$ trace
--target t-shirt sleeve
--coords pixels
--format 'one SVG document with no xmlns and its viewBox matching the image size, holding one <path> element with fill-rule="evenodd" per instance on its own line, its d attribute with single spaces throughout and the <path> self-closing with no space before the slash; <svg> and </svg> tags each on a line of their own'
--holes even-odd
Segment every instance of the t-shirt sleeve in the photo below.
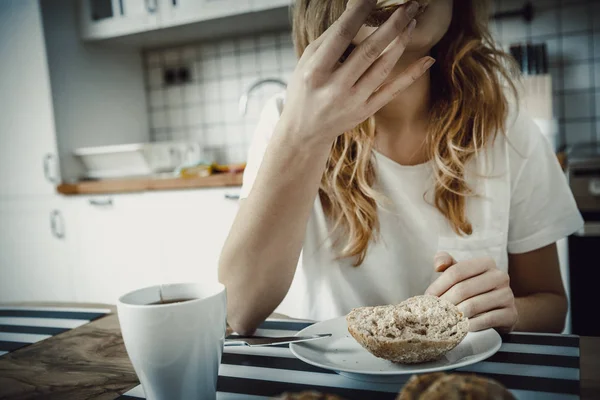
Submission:
<svg viewBox="0 0 600 400">
<path fill-rule="evenodd" d="M 244 199 L 248 197 L 257 175 L 269 142 L 272 136 L 281 114 L 284 99 L 283 95 L 277 95 L 270 98 L 265 104 L 262 110 L 256 127 L 254 130 L 252 141 L 248 150 L 246 167 L 244 171 L 242 185 L 240 193 L 240 199 Z"/>
<path fill-rule="evenodd" d="M 548 140 L 544 137 L 539 128 L 531 118 L 519 115 L 508 137 L 513 136 L 517 145 L 511 150 L 512 168 L 511 197 L 508 242 L 508 252 L 514 254 L 532 251 L 554 243 L 579 230 L 583 225 L 583 220 L 570 189 L 567 179 Z"/>
</svg>

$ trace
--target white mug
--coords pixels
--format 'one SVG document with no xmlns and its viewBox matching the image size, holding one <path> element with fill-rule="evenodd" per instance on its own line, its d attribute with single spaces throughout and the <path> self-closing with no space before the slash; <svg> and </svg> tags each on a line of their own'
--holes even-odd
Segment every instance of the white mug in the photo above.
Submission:
<svg viewBox="0 0 600 400">
<path fill-rule="evenodd" d="M 126 350 L 144 390 L 147 400 L 215 399 L 219 365 L 222 357 L 226 328 L 226 292 L 224 286 L 220 284 L 209 290 L 196 283 L 182 283 L 153 286 L 131 292 L 120 297 L 117 305 L 118 315 Z M 176 300 L 178 299 L 194 299 L 188 301 L 154 305 L 155 302 Z"/>
</svg>

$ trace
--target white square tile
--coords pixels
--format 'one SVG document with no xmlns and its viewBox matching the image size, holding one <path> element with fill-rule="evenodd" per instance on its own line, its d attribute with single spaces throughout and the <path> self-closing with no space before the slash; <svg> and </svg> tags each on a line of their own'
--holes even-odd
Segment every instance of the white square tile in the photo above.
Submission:
<svg viewBox="0 0 600 400">
<path fill-rule="evenodd" d="M 555 38 L 549 39 L 545 41 L 547 47 L 548 55 L 548 61 L 551 66 L 561 64 L 563 55 L 561 47 L 562 43 L 560 37 Z"/>
<path fill-rule="evenodd" d="M 207 103 L 204 107 L 205 115 L 204 113 L 204 118 L 207 124 L 212 124 L 220 122 L 221 122 L 221 118 L 220 105 L 219 103 Z"/>
<path fill-rule="evenodd" d="M 230 77 L 238 75 L 238 61 L 233 53 L 228 53 L 230 54 L 223 55 L 220 60 L 220 77 Z"/>
<path fill-rule="evenodd" d="M 187 46 L 182 49 L 181 57 L 183 61 L 192 61 L 197 59 L 197 51 L 196 47 L 192 46 Z"/>
<path fill-rule="evenodd" d="M 568 93 L 564 95 L 565 113 L 564 118 L 567 119 L 586 118 L 591 117 L 593 112 L 592 108 L 592 94 L 588 91 L 584 91 L 579 93 Z"/>
<path fill-rule="evenodd" d="M 219 75 L 219 69 L 220 67 L 218 63 L 216 58 L 211 58 L 209 59 L 203 59 L 201 68 L 202 78 L 205 81 L 218 79 Z"/>
<path fill-rule="evenodd" d="M 188 137 L 187 130 L 185 129 L 176 128 L 171 130 L 171 139 L 177 141 L 184 141 L 188 140 Z"/>
<path fill-rule="evenodd" d="M 568 63 L 575 61 L 588 60 L 592 58 L 591 49 L 591 36 L 587 35 L 564 36 L 562 40 L 563 40 L 563 62 Z"/>
<path fill-rule="evenodd" d="M 247 36 L 240 39 L 238 44 L 240 51 L 248 50 L 251 51 L 255 51 L 257 46 L 256 41 L 254 36 Z"/>
<path fill-rule="evenodd" d="M 183 92 L 181 87 L 179 86 L 173 86 L 166 89 L 166 103 L 169 108 L 176 107 L 182 104 L 183 104 Z"/>
<path fill-rule="evenodd" d="M 183 109 L 179 108 L 174 108 L 169 110 L 168 118 L 169 118 L 168 122 L 170 127 L 173 128 L 181 128 L 185 126 L 184 119 Z"/>
<path fill-rule="evenodd" d="M 262 49 L 258 56 L 259 56 L 260 70 L 262 72 L 269 72 L 276 71 L 281 68 L 279 62 L 276 48 L 268 48 L 266 49 Z"/>
<path fill-rule="evenodd" d="M 522 20 L 518 19 L 510 19 L 502 22 L 502 43 L 509 45 L 518 42 L 522 42 L 527 36 L 527 26 Z"/>
<path fill-rule="evenodd" d="M 538 7 L 535 12 L 535 16 L 531 24 L 532 35 L 536 36 L 543 35 L 549 35 L 558 33 L 558 27 L 559 15 L 558 8 L 544 8 Z"/>
<path fill-rule="evenodd" d="M 558 66 L 551 66 L 549 69 L 552 79 L 552 83 L 553 89 L 554 91 L 559 90 L 562 88 L 564 75 L 560 67 Z"/>
<path fill-rule="evenodd" d="M 599 119 L 599 123 L 600 121 L 600 90 L 597 90 L 595 94 L 595 98 L 596 114 L 595 116 Z"/>
<path fill-rule="evenodd" d="M 568 90 L 573 89 L 589 89 L 591 86 L 590 76 L 591 70 L 590 71 L 591 66 L 587 63 L 583 63 L 579 64 L 569 65 L 564 67 L 564 78 L 563 87 Z"/>
<path fill-rule="evenodd" d="M 163 53 L 164 61 L 166 66 L 175 66 L 179 65 L 181 61 L 180 52 L 177 50 L 168 50 Z"/>
<path fill-rule="evenodd" d="M 238 79 L 225 79 L 220 81 L 220 85 L 221 99 L 225 99 L 229 100 L 234 99 L 239 99 L 240 95 L 241 95 L 240 82 Z"/>
<path fill-rule="evenodd" d="M 598 61 L 591 65 L 594 69 L 594 73 L 595 77 L 594 81 L 595 85 L 596 88 L 600 88 L 600 61 Z"/>
<path fill-rule="evenodd" d="M 147 66 L 152 67 L 160 66 L 162 61 L 161 57 L 161 53 L 157 51 L 150 51 L 145 54 L 146 64 Z"/>
<path fill-rule="evenodd" d="M 205 42 L 200 45 L 197 49 L 197 51 L 201 58 L 214 57 L 217 52 L 217 47 L 216 47 L 214 42 Z"/>
<path fill-rule="evenodd" d="M 149 94 L 148 96 L 150 108 L 155 109 L 159 108 L 163 108 L 165 104 L 164 97 L 164 91 L 162 90 L 152 90 L 148 92 Z"/>
<path fill-rule="evenodd" d="M 280 53 L 281 67 L 284 69 L 295 68 L 295 67 L 297 63 L 297 57 L 293 48 L 294 47 L 290 47 L 286 46 L 287 47 L 283 47 L 280 49 Z"/>
<path fill-rule="evenodd" d="M 167 127 L 167 123 L 166 112 L 162 110 L 153 110 L 155 111 L 151 111 L 151 127 L 154 129 L 163 129 Z"/>
<path fill-rule="evenodd" d="M 286 31 L 281 33 L 280 32 L 279 39 L 281 45 L 286 47 L 288 46 L 293 47 L 293 40 L 292 35 L 290 31 Z"/>
<path fill-rule="evenodd" d="M 593 138 L 592 135 L 593 130 L 591 122 L 575 122 L 571 123 L 565 123 L 565 136 L 567 145 L 571 145 L 581 143 L 587 143 L 591 142 Z"/>
<path fill-rule="evenodd" d="M 561 13 L 561 28 L 562 32 L 575 32 L 584 31 L 590 28 L 590 21 L 589 14 L 590 10 L 588 4 L 581 4 L 577 5 L 563 5 Z"/>
<path fill-rule="evenodd" d="M 562 104 L 563 95 L 555 92 L 552 97 L 553 97 L 553 113 L 554 117 L 560 119 L 564 118 L 564 112 L 563 108 L 561 104 Z"/>
<path fill-rule="evenodd" d="M 261 47 L 275 47 L 276 41 L 276 35 L 271 33 L 267 33 L 260 36 L 259 36 L 258 40 L 260 48 Z"/>
<path fill-rule="evenodd" d="M 159 67 L 155 67 L 157 68 L 150 68 L 147 73 L 147 83 L 148 87 L 153 88 L 159 88 L 162 86 L 163 82 L 163 69 Z"/>
<path fill-rule="evenodd" d="M 212 127 L 205 130 L 205 136 L 204 138 L 206 146 L 222 146 L 225 142 L 225 137 L 221 128 L 216 128 Z"/>
<path fill-rule="evenodd" d="M 235 50 L 235 45 L 233 40 L 231 39 L 226 39 L 228 40 L 223 40 L 218 43 L 218 46 L 220 54 L 223 55 L 229 53 L 233 53 Z"/>
<path fill-rule="evenodd" d="M 239 61 L 240 71 L 241 75 L 250 75 L 254 76 L 258 71 L 259 67 L 257 63 L 256 56 L 254 52 L 243 52 L 239 54 Z"/>
<path fill-rule="evenodd" d="M 201 88 L 201 95 L 205 103 L 213 103 L 220 100 L 220 85 L 218 81 L 212 81 L 210 82 L 206 82 Z"/>
<path fill-rule="evenodd" d="M 600 58 L 600 33 L 595 33 L 593 37 L 594 57 L 596 58 Z"/>
<path fill-rule="evenodd" d="M 198 87 L 199 86 L 194 84 L 191 84 L 184 86 L 183 89 L 184 100 L 186 104 L 195 104 L 200 102 L 201 101 L 200 92 Z"/>
<path fill-rule="evenodd" d="M 197 126 L 201 125 L 204 121 L 203 116 L 203 106 L 196 105 L 194 106 L 190 106 L 185 109 L 185 113 L 187 121 L 189 126 Z"/>
<path fill-rule="evenodd" d="M 228 124 L 240 122 L 242 118 L 239 112 L 239 107 L 238 109 L 239 104 L 236 100 L 231 100 L 225 102 L 221 104 L 221 114 L 222 116 L 220 120 Z"/>
<path fill-rule="evenodd" d="M 204 132 L 203 128 L 199 127 L 190 127 L 188 130 L 188 134 L 189 140 L 202 143 L 203 145 L 204 139 Z"/>
</svg>

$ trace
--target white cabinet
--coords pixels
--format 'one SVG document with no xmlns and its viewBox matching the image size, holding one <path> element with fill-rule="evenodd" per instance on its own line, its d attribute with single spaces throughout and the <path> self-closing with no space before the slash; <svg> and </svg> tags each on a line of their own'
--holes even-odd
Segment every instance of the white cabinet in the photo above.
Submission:
<svg viewBox="0 0 600 400">
<path fill-rule="evenodd" d="M 103 302 L 115 304 L 119 296 L 130 290 L 160 283 L 163 281 L 160 256 L 158 229 L 154 213 L 147 206 L 144 200 L 144 194 L 126 194 L 128 195 L 78 197 L 76 207 L 77 252 L 74 256 L 74 277 L 76 300 L 82 302 Z"/>
<path fill-rule="evenodd" d="M 153 30 L 159 28 L 160 16 L 159 0 L 79 0 L 79 6 L 80 24 L 81 34 L 84 39 L 104 39 Z"/>
<path fill-rule="evenodd" d="M 0 197 L 30 195 L 46 195 L 54 193 L 55 182 L 59 181 L 56 151 L 55 130 L 49 77 L 40 12 L 38 2 L 32 1 L 9 0 L 2 2 L 0 9 L 0 102 L 0 183 Z"/>
<path fill-rule="evenodd" d="M 252 6 L 251 1 L 258 1 L 256 0 L 161 0 L 160 11 L 161 9 L 161 22 L 164 27 L 172 26 L 220 18 L 252 11 Z"/>
<path fill-rule="evenodd" d="M 280 7 L 284 7 L 291 6 L 294 0 L 253 0 L 252 7 L 254 11 L 259 11 L 271 9 Z"/>
<path fill-rule="evenodd" d="M 169 192 L 148 194 L 153 214 L 158 215 L 157 222 L 160 229 L 163 268 L 165 282 L 181 282 L 194 281 L 209 287 L 218 282 L 218 262 L 222 248 L 238 209 L 237 199 L 227 199 L 229 194 L 234 194 L 238 189 L 201 189 L 203 190 Z"/>
<path fill-rule="evenodd" d="M 53 196 L 42 197 L 32 200 L 8 200 L 0 201 L 0 219 L 2 228 L 0 232 L 0 302 L 37 301 L 74 301 L 73 268 L 71 253 L 73 247 L 72 242 L 76 235 L 73 229 L 73 217 L 69 204 L 71 199 L 63 199 Z"/>
</svg>

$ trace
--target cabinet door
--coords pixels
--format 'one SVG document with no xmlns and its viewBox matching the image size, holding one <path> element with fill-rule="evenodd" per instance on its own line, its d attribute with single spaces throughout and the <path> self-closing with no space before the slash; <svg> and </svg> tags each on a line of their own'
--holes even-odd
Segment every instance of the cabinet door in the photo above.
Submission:
<svg viewBox="0 0 600 400">
<path fill-rule="evenodd" d="M 172 26 L 214 19 L 248 12 L 252 11 L 252 2 L 257 0 L 161 0 L 161 24 L 164 26 Z"/>
<path fill-rule="evenodd" d="M 5 0 L 0 7 L 0 79 L 0 197 L 12 197 L 20 195 L 51 195 L 55 190 L 55 183 L 59 180 L 56 153 L 55 129 L 45 45 L 38 1 Z"/>
<path fill-rule="evenodd" d="M 162 279 L 157 238 L 157 232 L 153 217 L 145 203 L 143 194 L 133 194 L 114 196 L 95 196 L 78 198 L 77 211 L 77 253 L 75 257 L 75 290 L 77 301 L 90 302 L 102 302 L 115 304 L 119 296 L 130 290 L 161 283 Z"/>
<path fill-rule="evenodd" d="M 79 9 L 81 25 L 81 34 L 84 39 L 101 39 L 142 32 L 157 29 L 159 25 L 159 0 L 80 0 L 79 5 Z"/>
<path fill-rule="evenodd" d="M 253 0 L 252 7 L 253 5 L 253 11 L 259 11 L 266 10 L 274 8 L 291 6 L 294 0 Z"/>
<path fill-rule="evenodd" d="M 200 190 L 153 194 L 153 207 L 156 211 L 161 229 L 162 262 L 164 266 L 164 272 L 165 282 L 198 282 L 209 288 L 218 282 L 218 262 L 222 248 L 238 209 L 237 200 L 225 198 L 236 190 L 220 189 L 203 189 Z"/>
<path fill-rule="evenodd" d="M 72 241 L 76 234 L 72 229 L 73 225 L 72 211 L 68 200 L 51 196 L 27 200 L 0 201 L 0 221 L 2 221 L 2 229 L 0 233 L 0 302 L 35 301 L 74 301 L 73 273 L 71 259 Z"/>
</svg>

